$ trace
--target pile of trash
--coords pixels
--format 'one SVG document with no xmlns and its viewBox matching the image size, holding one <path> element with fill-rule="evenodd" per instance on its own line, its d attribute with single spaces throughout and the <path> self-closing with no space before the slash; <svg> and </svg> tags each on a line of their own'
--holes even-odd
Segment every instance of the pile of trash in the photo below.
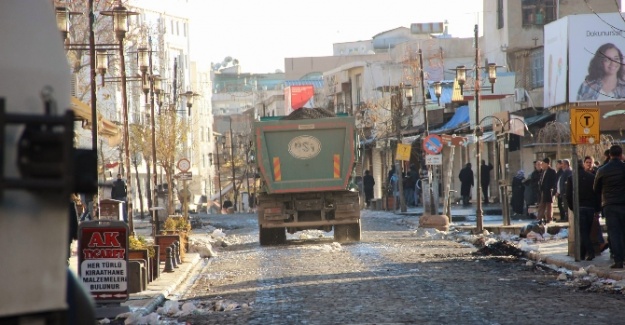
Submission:
<svg viewBox="0 0 625 325">
<path fill-rule="evenodd" d="M 525 252 L 512 243 L 507 241 L 498 240 L 492 243 L 485 245 L 475 252 L 474 255 L 489 256 L 506 256 L 523 257 L 525 254 Z"/>
</svg>

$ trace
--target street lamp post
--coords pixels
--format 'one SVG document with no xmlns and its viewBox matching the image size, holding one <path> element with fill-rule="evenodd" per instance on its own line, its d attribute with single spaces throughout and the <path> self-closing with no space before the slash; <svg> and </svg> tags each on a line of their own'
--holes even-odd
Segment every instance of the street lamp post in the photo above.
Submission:
<svg viewBox="0 0 625 325">
<path fill-rule="evenodd" d="M 238 191 L 236 186 L 235 169 L 235 144 L 233 132 L 232 127 L 232 117 L 229 118 L 229 119 L 230 145 L 231 164 L 232 172 L 232 183 L 234 199 L 234 210 L 237 211 L 238 195 Z"/>
<path fill-rule="evenodd" d="M 128 17 L 131 15 L 137 15 L 138 13 L 129 11 L 118 2 L 112 11 L 105 11 L 101 12 L 102 15 L 113 16 L 113 21 L 114 29 L 119 46 L 121 83 L 122 93 L 123 123 L 124 145 L 125 156 L 126 176 L 128 192 L 132 193 L 130 169 L 129 136 L 128 106 L 127 101 L 127 91 L 124 50 L 124 39 L 128 30 Z M 132 209 L 132 194 L 129 194 L 126 199 L 129 226 L 131 235 L 134 235 L 134 229 Z"/>
<path fill-rule="evenodd" d="M 250 190 L 249 179 L 248 170 L 248 166 L 250 162 L 249 159 L 249 152 L 251 149 L 252 145 L 252 141 L 245 142 L 242 134 L 238 134 L 239 142 L 239 148 L 240 150 L 244 150 L 245 154 L 244 176 L 246 180 L 246 186 L 248 197 L 248 210 L 252 206 L 249 204 L 251 195 Z"/>
<path fill-rule="evenodd" d="M 64 39 L 66 49 L 72 50 L 81 49 L 88 49 L 90 57 L 90 93 L 92 126 L 92 148 L 97 151 L 97 133 L 98 123 L 96 103 L 96 71 L 100 72 L 104 81 L 104 76 L 108 62 L 106 50 L 113 50 L 117 48 L 120 54 L 120 65 L 122 84 L 122 101 L 124 120 L 125 169 L 124 173 L 126 177 L 128 191 L 132 192 L 131 181 L 130 158 L 128 144 L 128 130 L 125 64 L 123 42 L 125 35 L 128 30 L 128 16 L 135 15 L 139 13 L 128 11 L 118 0 L 112 11 L 100 11 L 101 15 L 113 17 L 114 31 L 118 40 L 118 45 L 108 44 L 96 44 L 95 39 L 94 26 L 95 22 L 94 7 L 94 0 L 88 0 L 89 28 L 89 44 L 71 44 L 68 37 L 69 33 L 69 19 L 72 14 L 80 14 L 76 12 L 70 12 L 66 6 L 60 5 L 55 8 L 57 26 L 60 30 Z M 127 206 L 130 235 L 134 235 L 134 227 L 132 217 L 132 194 L 127 199 Z M 96 67 L 96 55 L 98 59 L 98 63 Z"/>
<path fill-rule="evenodd" d="M 152 205 L 151 209 L 152 213 L 152 235 L 154 236 L 160 232 L 160 225 L 158 221 L 156 206 L 157 206 L 158 195 L 157 180 L 157 161 L 156 142 L 155 105 L 155 95 L 160 98 L 161 90 L 161 79 L 159 75 L 153 74 L 152 46 L 151 37 L 148 40 L 149 48 L 143 47 L 138 49 L 138 58 L 140 71 L 142 72 L 142 88 L 145 94 L 146 104 L 148 100 L 148 94 L 149 92 L 150 110 L 151 136 L 152 159 L 152 177 L 153 189 L 151 192 L 152 200 L 151 198 Z M 162 103 L 159 99 L 159 108 Z"/>
<path fill-rule="evenodd" d="M 478 31 L 478 25 L 476 24 L 474 28 L 475 52 L 475 77 L 474 89 L 475 97 L 475 124 L 476 145 L 477 187 L 476 200 L 477 198 L 476 220 L 476 231 L 480 234 L 483 230 L 483 215 L 481 185 L 481 167 L 480 169 L 481 154 L 480 139 L 482 135 L 482 131 L 479 127 L 480 119 L 479 109 L 480 99 L 480 69 L 484 68 L 479 66 L 479 54 Z M 456 78 L 460 86 L 461 94 L 463 93 L 463 86 L 466 80 L 466 70 L 469 70 L 464 66 L 458 66 L 456 69 Z M 496 72 L 497 64 L 492 63 L 487 66 L 490 84 L 494 85 L 496 78 Z M 494 93 L 494 86 L 492 90 Z"/>
<path fill-rule="evenodd" d="M 215 136 L 215 144 L 217 152 L 216 156 L 217 168 L 217 177 L 219 194 L 220 212 L 223 206 L 222 190 L 221 181 L 220 166 L 219 143 L 219 139 L 221 139 L 217 136 Z M 224 137 L 220 138 L 223 139 L 223 138 Z"/>
</svg>

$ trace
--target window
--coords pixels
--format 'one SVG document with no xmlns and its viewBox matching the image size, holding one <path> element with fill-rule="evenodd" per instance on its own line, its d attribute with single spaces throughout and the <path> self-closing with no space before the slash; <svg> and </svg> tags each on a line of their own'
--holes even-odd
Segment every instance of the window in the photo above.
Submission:
<svg viewBox="0 0 625 325">
<path fill-rule="evenodd" d="M 503 4 L 503 0 L 498 0 L 497 3 L 497 27 L 498 29 L 502 29 L 504 26 L 504 19 Z"/>
<path fill-rule="evenodd" d="M 179 30 L 179 23 L 177 20 L 176 25 L 176 35 L 180 35 Z"/>
<path fill-rule="evenodd" d="M 187 35 L 187 23 L 185 23 L 187 22 L 183 23 L 183 36 L 186 37 Z"/>
<path fill-rule="evenodd" d="M 174 33 L 174 21 L 172 20 L 170 21 L 171 25 L 171 32 L 173 36 Z"/>
<path fill-rule="evenodd" d="M 522 23 L 524 27 L 527 27 L 535 25 L 543 25 L 548 23 L 557 19 L 556 4 L 555 0 L 522 0 Z"/>
<path fill-rule="evenodd" d="M 531 69 L 532 73 L 531 78 L 532 87 L 535 88 L 543 87 L 544 83 L 543 75 L 544 73 L 544 48 L 540 48 L 535 50 L 531 54 Z"/>
</svg>

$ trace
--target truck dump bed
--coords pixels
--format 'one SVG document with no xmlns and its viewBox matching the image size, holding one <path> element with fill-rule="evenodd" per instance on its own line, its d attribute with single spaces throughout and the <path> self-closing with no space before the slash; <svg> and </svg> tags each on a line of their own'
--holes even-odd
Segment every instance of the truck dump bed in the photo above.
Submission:
<svg viewBox="0 0 625 325">
<path fill-rule="evenodd" d="M 328 118 L 297 120 L 279 120 L 255 122 L 254 130 L 259 168 L 268 194 L 312 192 L 340 190 L 346 190 L 353 168 L 355 157 L 355 119 L 351 117 L 326 117 Z"/>
</svg>

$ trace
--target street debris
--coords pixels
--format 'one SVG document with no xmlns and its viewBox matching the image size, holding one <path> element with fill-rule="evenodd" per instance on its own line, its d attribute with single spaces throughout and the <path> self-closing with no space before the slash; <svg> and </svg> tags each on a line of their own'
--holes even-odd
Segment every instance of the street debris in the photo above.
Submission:
<svg viewBox="0 0 625 325">
<path fill-rule="evenodd" d="M 475 255 L 490 256 L 506 256 L 523 257 L 525 253 L 513 244 L 507 241 L 494 241 L 496 242 L 486 244 L 476 252 L 474 253 Z"/>
</svg>

